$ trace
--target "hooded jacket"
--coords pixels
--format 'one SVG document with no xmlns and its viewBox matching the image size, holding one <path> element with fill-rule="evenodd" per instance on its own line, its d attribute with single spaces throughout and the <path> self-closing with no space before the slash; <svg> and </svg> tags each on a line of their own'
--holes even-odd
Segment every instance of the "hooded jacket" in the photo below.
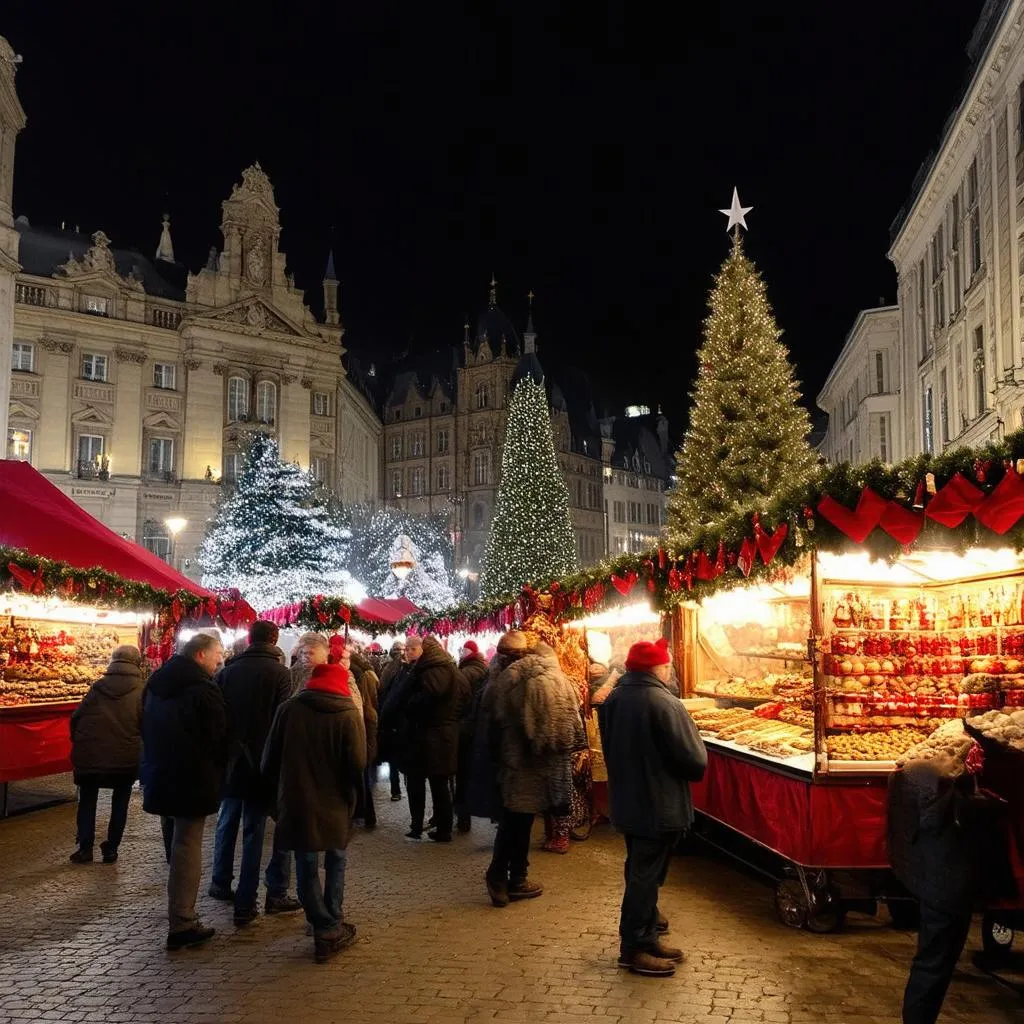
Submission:
<svg viewBox="0 0 1024 1024">
<path fill-rule="evenodd" d="M 467 685 L 454 662 L 434 638 L 429 636 L 423 639 L 423 653 L 413 665 L 403 691 L 399 714 L 404 717 L 407 728 L 406 771 L 426 776 L 455 774 L 457 769 L 458 723 L 460 711 L 466 706 Z"/>
<path fill-rule="evenodd" d="M 141 779 L 144 790 L 144 811 L 165 816 L 200 817 L 215 813 L 219 807 L 228 756 L 228 735 L 225 702 L 220 689 L 205 670 L 193 659 L 176 654 L 150 677 L 143 694 L 142 732 L 143 750 Z"/>
<path fill-rule="evenodd" d="M 138 777 L 141 752 L 141 727 L 143 680 L 140 664 L 133 660 L 115 658 L 111 660 L 103 676 L 92 685 L 81 703 L 72 714 L 70 722 L 72 744 L 71 757 L 77 784 L 113 776 L 122 781 L 133 781 Z"/>
<path fill-rule="evenodd" d="M 272 813 L 276 821 L 275 844 L 282 849 L 304 852 L 345 849 L 349 841 L 357 791 L 361 787 L 366 761 L 366 745 L 362 714 L 353 699 L 342 666 L 324 665 L 315 668 L 307 688 L 278 709 L 262 757 L 262 775 L 273 806 Z"/>
<path fill-rule="evenodd" d="M 689 830 L 693 822 L 693 809 L 689 783 L 701 780 L 707 767 L 707 753 L 699 732 L 680 701 L 652 673 L 628 672 L 622 676 L 598 711 L 600 733 L 608 774 L 610 815 L 613 826 L 622 833 L 648 838 Z"/>
<path fill-rule="evenodd" d="M 253 643 L 229 662 L 216 679 L 225 700 L 231 745 L 231 755 L 223 796 L 255 801 L 261 795 L 260 774 L 260 760 L 273 719 L 278 707 L 291 696 L 292 686 L 290 671 L 279 660 L 276 647 L 266 643 Z"/>
<path fill-rule="evenodd" d="M 560 668 L 555 651 L 541 642 L 524 656 L 509 663 L 496 659 L 482 696 L 477 724 L 477 752 L 473 762 L 475 767 L 473 812 L 480 815 L 494 814 L 487 804 L 493 778 L 505 809 L 523 813 L 567 813 L 572 793 L 571 755 L 587 746 L 577 691 Z"/>
</svg>

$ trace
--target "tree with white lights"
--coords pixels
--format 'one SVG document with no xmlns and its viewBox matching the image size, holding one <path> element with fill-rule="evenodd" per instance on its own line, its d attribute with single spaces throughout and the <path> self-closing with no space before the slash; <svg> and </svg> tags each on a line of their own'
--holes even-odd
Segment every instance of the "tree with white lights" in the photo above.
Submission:
<svg viewBox="0 0 1024 1024">
<path fill-rule="evenodd" d="M 215 590 L 235 587 L 258 612 L 316 594 L 341 595 L 351 580 L 345 563 L 350 534 L 330 508 L 316 481 L 293 463 L 281 461 L 275 439 L 265 434 L 256 434 L 244 454 L 243 466 L 234 489 L 225 494 L 208 526 L 197 558 L 203 570 L 202 584 Z"/>
</svg>

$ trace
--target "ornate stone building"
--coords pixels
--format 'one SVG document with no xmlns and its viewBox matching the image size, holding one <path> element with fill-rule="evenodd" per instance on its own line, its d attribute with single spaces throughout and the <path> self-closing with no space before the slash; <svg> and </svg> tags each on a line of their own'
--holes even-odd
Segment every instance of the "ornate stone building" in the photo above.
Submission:
<svg viewBox="0 0 1024 1024">
<path fill-rule="evenodd" d="M 458 566 L 472 573 L 479 572 L 498 492 L 511 380 L 522 354 L 535 352 L 537 337 L 530 314 L 522 338 L 497 303 L 496 283 L 492 280 L 489 301 L 473 333 L 467 321 L 460 353 L 455 349 L 395 374 L 384 404 L 384 501 L 416 513 L 445 512 L 450 516 Z M 571 406 L 561 388 L 547 379 L 556 452 L 568 487 L 579 558 L 584 565 L 605 555 L 605 541 L 600 430 L 591 410 Z"/>
<path fill-rule="evenodd" d="M 222 207 L 223 251 L 211 250 L 206 266 L 193 275 L 175 261 L 167 216 L 154 260 L 115 246 L 101 230 L 86 239 L 75 233 L 38 230 L 19 217 L 13 341 L 8 436 L 8 457 L 27 459 L 101 521 L 170 558 L 192 573 L 197 571 L 192 559 L 222 482 L 234 478 L 247 432 L 267 431 L 277 436 L 282 457 L 297 462 L 348 501 L 375 501 L 379 493 L 380 424 L 368 399 L 346 379 L 333 259 L 324 279 L 325 323 L 316 321 L 286 268 L 286 256 L 278 248 L 280 225 L 271 183 L 258 164 L 245 170 Z M 179 518 L 187 522 L 175 543 L 165 522 Z"/>
</svg>

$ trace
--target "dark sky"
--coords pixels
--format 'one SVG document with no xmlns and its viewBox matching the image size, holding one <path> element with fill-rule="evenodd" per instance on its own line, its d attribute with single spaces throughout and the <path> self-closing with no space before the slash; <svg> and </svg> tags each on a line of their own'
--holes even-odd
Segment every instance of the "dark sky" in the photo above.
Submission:
<svg viewBox="0 0 1024 1024">
<path fill-rule="evenodd" d="M 14 208 L 35 223 L 102 228 L 119 244 L 155 250 L 162 210 L 169 208 L 177 256 L 195 270 L 219 237 L 220 204 L 246 164 L 258 159 L 271 176 L 283 220 L 282 244 L 300 286 L 317 291 L 333 226 L 347 344 L 364 354 L 458 342 L 463 312 L 478 313 L 493 269 L 499 280 L 499 303 L 517 324 L 525 317 L 525 292 L 533 288 L 542 362 L 587 368 L 607 402 L 661 402 L 682 429 L 708 286 L 728 247 L 723 216 L 735 183 L 750 214 L 748 248 L 762 272 L 811 403 L 859 308 L 895 299 L 895 277 L 886 258 L 889 226 L 958 95 L 967 69 L 965 47 L 983 0 L 863 0 L 839 5 L 808 0 L 684 4 L 616 2 L 380 3 L 274 3 L 274 17 L 258 14 L 261 5 L 235 2 L 97 4 L 8 0 L 0 30 L 24 58 L 17 82 L 29 122 L 18 144 Z"/>
</svg>

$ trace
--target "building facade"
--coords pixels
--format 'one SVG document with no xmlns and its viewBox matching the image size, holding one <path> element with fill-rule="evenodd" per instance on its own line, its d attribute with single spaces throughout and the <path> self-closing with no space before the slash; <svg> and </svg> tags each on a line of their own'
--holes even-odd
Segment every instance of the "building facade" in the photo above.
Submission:
<svg viewBox="0 0 1024 1024">
<path fill-rule="evenodd" d="M 522 338 L 497 303 L 496 284 L 492 281 L 488 304 L 474 332 L 466 322 L 461 350 L 442 354 L 419 370 L 402 370 L 395 375 L 384 403 L 384 500 L 414 513 L 446 513 L 450 518 L 457 567 L 475 575 L 480 570 L 497 498 L 512 379 L 523 354 L 535 354 L 537 337 L 530 314 Z M 567 486 L 579 560 L 584 565 L 603 557 L 606 551 L 601 444 L 596 418 L 591 426 L 584 415 L 575 415 L 559 385 L 546 379 L 557 458 Z"/>
<path fill-rule="evenodd" d="M 887 306 L 862 311 L 858 316 L 817 399 L 817 405 L 828 414 L 828 428 L 818 450 L 830 462 L 865 463 L 877 458 L 884 462 L 896 461 L 906 456 L 900 399 L 902 365 L 900 339 L 901 339 L 899 306 Z"/>
<path fill-rule="evenodd" d="M 956 110 L 951 114 L 936 154 L 921 169 L 910 201 L 895 221 L 889 256 L 897 271 L 901 329 L 900 371 L 903 388 L 900 399 L 906 454 L 941 451 L 951 445 L 976 445 L 1024 426 L 1024 338 L 1022 332 L 1024 281 L 1024 1 L 992 0 L 984 9 L 968 49 L 973 62 L 972 76 Z"/>
<path fill-rule="evenodd" d="M 324 280 L 326 323 L 316 321 L 286 268 L 286 256 L 279 249 L 280 220 L 269 179 L 258 164 L 245 170 L 222 207 L 223 251 L 211 250 L 206 266 L 193 275 L 175 261 L 167 216 L 154 260 L 115 246 L 101 230 L 86 239 L 76 233 L 39 230 L 20 217 L 14 224 L 18 237 L 7 456 L 27 460 L 105 524 L 197 575 L 194 556 L 222 483 L 235 478 L 247 433 L 260 430 L 276 435 L 282 457 L 300 463 L 327 487 L 351 499 L 374 501 L 379 494 L 379 422 L 368 400 L 346 380 L 332 261 Z M 186 521 L 176 539 L 168 530 L 167 520 Z"/>
</svg>

